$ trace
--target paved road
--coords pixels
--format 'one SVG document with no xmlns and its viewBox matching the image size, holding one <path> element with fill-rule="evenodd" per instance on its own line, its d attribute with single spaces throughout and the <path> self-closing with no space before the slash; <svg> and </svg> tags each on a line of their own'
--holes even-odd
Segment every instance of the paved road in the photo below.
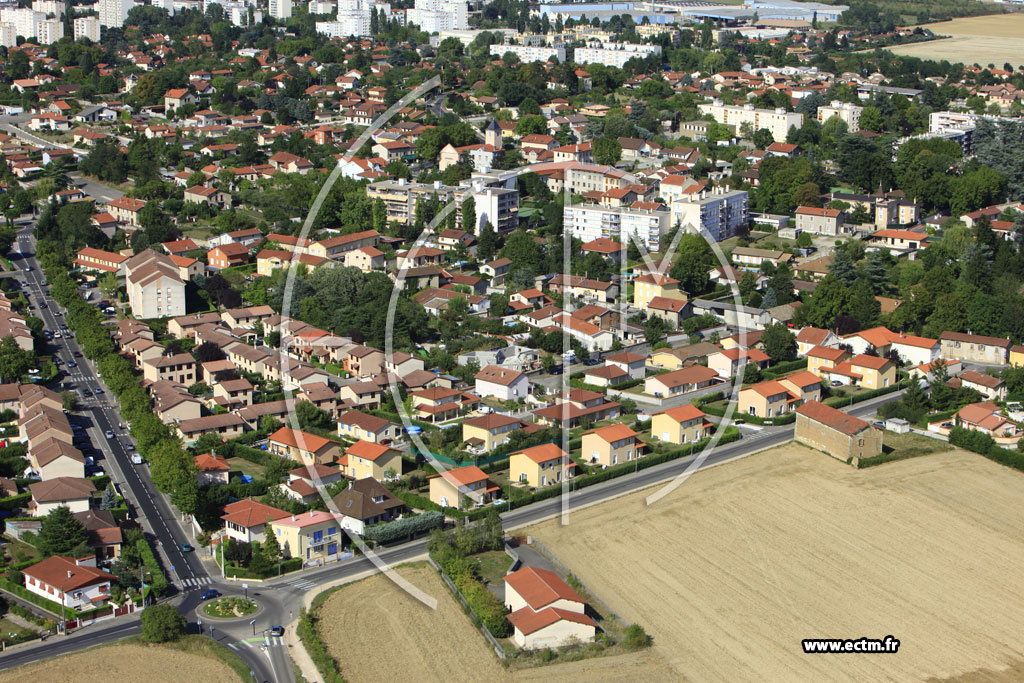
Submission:
<svg viewBox="0 0 1024 683">
<path fill-rule="evenodd" d="M 128 448 L 132 440 L 126 429 L 118 427 L 123 421 L 118 412 L 115 398 L 102 382 L 92 362 L 84 357 L 73 357 L 82 350 L 72 335 L 51 342 L 55 356 L 64 360 L 64 383 L 80 394 L 79 408 L 72 417 L 73 422 L 86 425 L 93 447 L 104 455 L 100 462 L 131 504 L 139 522 L 154 541 L 176 593 L 173 597 L 185 615 L 191 613 L 199 602 L 199 593 L 213 585 L 214 581 L 195 552 L 182 552 L 181 544 L 191 541 L 165 497 L 155 489 L 149 479 L 147 465 L 132 465 Z M 35 257 L 35 238 L 32 232 L 34 224 L 19 224 L 17 247 L 23 255 L 14 265 L 21 269 L 26 292 L 35 308 L 32 314 L 41 318 L 48 330 L 57 331 L 63 321 L 62 308 L 45 293 L 42 284 L 44 276 Z M 237 652 L 256 674 L 258 681 L 292 682 L 292 668 L 282 647 L 274 647 L 284 655 L 273 660 L 262 653 L 243 646 Z M 105 637 L 75 638 L 66 647 L 78 649 L 130 635 L 119 626 L 96 631 Z M 82 397 L 80 391 L 87 388 L 94 392 L 97 387 L 104 388 L 104 394 Z M 224 594 L 239 594 L 243 592 L 238 586 L 222 586 Z M 66 365 L 69 360 L 77 361 L 77 367 L 71 368 Z M 109 429 L 116 437 L 109 440 L 104 436 Z M 45 310 L 38 307 L 44 300 L 48 306 Z M 6 657 L 0 667 L 9 666 Z M 31 266 L 33 270 L 25 273 L 25 266 Z"/>
<path fill-rule="evenodd" d="M 75 185 L 99 203 L 108 203 L 120 197 L 124 196 L 124 193 L 116 189 L 100 183 L 93 181 L 73 172 L 68 175 Z"/>
</svg>

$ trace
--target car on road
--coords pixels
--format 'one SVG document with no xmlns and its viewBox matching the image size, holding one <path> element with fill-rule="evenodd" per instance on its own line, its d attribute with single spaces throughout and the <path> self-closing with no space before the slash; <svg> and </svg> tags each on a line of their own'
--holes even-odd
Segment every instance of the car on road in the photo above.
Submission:
<svg viewBox="0 0 1024 683">
<path fill-rule="evenodd" d="M 73 360 L 69 360 L 66 365 L 71 368 L 77 367 L 78 363 Z"/>
<path fill-rule="evenodd" d="M 212 599 L 222 596 L 221 592 L 216 589 L 209 589 L 200 594 L 200 600 L 204 600 L 203 601 Z"/>
<path fill-rule="evenodd" d="M 31 272 L 33 269 L 33 267 L 31 266 L 27 266 L 24 270 L 24 272 Z"/>
<path fill-rule="evenodd" d="M 585 362 L 584 360 L 584 365 L 588 366 L 592 366 L 597 365 L 601 363 L 601 360 L 596 358 L 588 358 Z"/>
<path fill-rule="evenodd" d="M 136 453 L 132 455 L 131 459 L 133 464 L 139 465 L 143 464 L 143 460 L 140 454 Z"/>
<path fill-rule="evenodd" d="M 194 551 L 194 547 L 188 542 L 183 542 L 180 547 L 182 552 L 187 553 Z"/>
<path fill-rule="evenodd" d="M 78 358 L 82 357 L 82 356 L 81 352 L 77 351 L 73 352 L 73 354 L 74 358 Z"/>
<path fill-rule="evenodd" d="M 83 389 L 81 394 L 85 397 L 90 397 L 92 396 L 92 392 L 88 389 Z"/>
<path fill-rule="evenodd" d="M 40 302 L 39 307 L 42 309 L 47 309 L 48 307 L 47 303 L 45 302 Z"/>
<path fill-rule="evenodd" d="M 97 395 L 101 395 L 105 392 L 98 386 L 94 388 L 94 393 Z"/>
<path fill-rule="evenodd" d="M 106 430 L 105 435 L 107 439 L 113 439 L 114 437 L 114 433 L 110 430 Z"/>
<path fill-rule="evenodd" d="M 284 630 L 283 626 L 279 625 L 273 625 L 270 629 L 270 635 L 275 636 L 284 636 Z"/>
</svg>

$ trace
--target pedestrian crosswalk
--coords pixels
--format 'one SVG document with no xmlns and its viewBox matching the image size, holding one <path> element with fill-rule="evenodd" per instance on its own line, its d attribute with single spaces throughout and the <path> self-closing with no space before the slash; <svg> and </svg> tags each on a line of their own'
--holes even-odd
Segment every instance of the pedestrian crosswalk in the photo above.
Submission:
<svg viewBox="0 0 1024 683">
<path fill-rule="evenodd" d="M 192 577 L 181 580 L 183 587 L 187 589 L 192 589 L 199 588 L 206 585 L 210 585 L 213 580 L 209 577 Z"/>
<path fill-rule="evenodd" d="M 311 581 L 299 578 L 295 578 L 290 580 L 285 581 L 280 585 L 287 585 L 296 587 L 304 591 L 308 591 L 317 586 L 317 584 Z"/>
</svg>

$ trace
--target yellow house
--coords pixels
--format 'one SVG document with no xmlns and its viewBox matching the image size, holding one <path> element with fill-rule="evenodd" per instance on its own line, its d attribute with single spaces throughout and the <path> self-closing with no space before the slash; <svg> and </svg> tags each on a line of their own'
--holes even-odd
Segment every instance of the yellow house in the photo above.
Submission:
<svg viewBox="0 0 1024 683">
<path fill-rule="evenodd" d="M 723 347 L 709 342 L 698 342 L 700 343 L 673 349 L 660 349 L 653 352 L 649 358 L 648 365 L 657 369 L 663 369 L 671 371 L 681 369 L 688 361 L 699 362 L 706 359 L 711 355 L 722 351 Z"/>
<path fill-rule="evenodd" d="M 465 466 L 434 475 L 429 478 L 429 495 L 432 502 L 443 507 L 461 508 L 465 498 L 472 505 L 482 505 L 491 501 L 500 491 L 500 487 L 491 482 L 486 474 L 478 466 Z"/>
<path fill-rule="evenodd" d="M 1024 365 L 1024 346 L 1015 345 L 1011 347 L 1009 354 L 1009 362 L 1011 366 L 1020 366 Z"/>
<path fill-rule="evenodd" d="M 651 424 L 651 436 L 665 442 L 679 444 L 695 443 L 710 436 L 712 424 L 706 420 L 705 412 L 690 404 L 685 404 L 676 407 L 660 411 L 652 415 Z"/>
<path fill-rule="evenodd" d="M 859 383 L 862 388 L 875 389 L 891 386 L 896 382 L 897 373 L 895 364 L 885 358 L 862 354 L 852 357 L 848 362 L 853 372 L 861 376 Z"/>
<path fill-rule="evenodd" d="M 462 438 L 471 448 L 483 452 L 490 451 L 508 441 L 511 434 L 523 427 L 523 422 L 516 418 L 495 413 L 485 415 L 467 419 L 462 422 Z"/>
<path fill-rule="evenodd" d="M 343 537 L 339 523 L 329 511 L 311 511 L 299 514 L 295 514 L 268 522 L 268 532 L 274 534 L 285 558 L 301 558 L 305 562 L 317 560 L 326 561 L 337 555 L 342 548 Z"/>
<path fill-rule="evenodd" d="M 633 305 L 641 310 L 647 310 L 650 301 L 656 297 L 662 297 L 677 300 L 685 300 L 687 295 L 678 288 L 679 281 L 663 274 L 651 273 L 633 278 Z"/>
<path fill-rule="evenodd" d="M 558 445 L 552 443 L 548 443 L 519 451 L 511 455 L 509 463 L 510 470 L 509 479 L 513 484 L 524 485 L 537 488 L 560 483 L 564 478 L 571 478 L 575 465 Z"/>
<path fill-rule="evenodd" d="M 808 371 L 814 374 L 820 378 L 824 376 L 824 370 L 830 369 L 847 360 L 853 355 L 843 349 L 820 346 L 815 346 L 808 351 L 806 355 L 808 364 Z"/>
<path fill-rule="evenodd" d="M 769 380 L 744 388 L 739 392 L 738 401 L 738 414 L 766 418 L 778 417 L 792 412 L 796 406 L 801 400 L 801 396 L 776 380 Z"/>
<path fill-rule="evenodd" d="M 588 463 L 604 466 L 609 466 L 631 461 L 640 455 L 645 445 L 637 439 L 637 432 L 628 426 L 620 423 L 606 426 L 586 432 L 582 436 L 582 456 Z"/>
<path fill-rule="evenodd" d="M 340 451 L 340 444 L 319 436 L 285 427 L 281 427 L 268 438 L 268 450 L 273 453 L 300 462 L 305 465 L 314 464 L 328 464 L 335 461 Z"/>
<path fill-rule="evenodd" d="M 347 448 L 341 462 L 344 473 L 352 479 L 362 479 L 371 477 L 380 481 L 385 481 L 393 477 L 387 477 L 386 472 L 391 469 L 395 475 L 402 475 L 402 465 L 401 452 L 388 446 L 367 441 L 361 440 Z"/>
</svg>

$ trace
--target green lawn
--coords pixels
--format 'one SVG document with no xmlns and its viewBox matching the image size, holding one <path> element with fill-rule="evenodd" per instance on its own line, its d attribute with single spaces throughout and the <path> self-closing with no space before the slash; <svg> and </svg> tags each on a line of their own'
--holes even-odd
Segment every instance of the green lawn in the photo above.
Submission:
<svg viewBox="0 0 1024 683">
<path fill-rule="evenodd" d="M 239 457 L 232 457 L 227 460 L 233 475 L 236 471 L 251 476 L 255 479 L 263 479 L 265 469 L 263 466 Z"/>
<path fill-rule="evenodd" d="M 6 645 L 25 641 L 35 637 L 33 632 L 23 628 L 4 618 L 0 618 L 0 638 Z"/>
<path fill-rule="evenodd" d="M 9 540 L 6 544 L 6 553 L 9 559 L 16 563 L 24 562 L 29 560 L 42 559 L 42 554 L 37 548 L 25 542 L 14 540 Z"/>
<path fill-rule="evenodd" d="M 502 550 L 495 550 L 473 555 L 471 559 L 477 563 L 479 568 L 481 579 L 486 583 L 498 583 L 502 581 L 507 571 L 512 564 L 513 559 Z"/>
</svg>

